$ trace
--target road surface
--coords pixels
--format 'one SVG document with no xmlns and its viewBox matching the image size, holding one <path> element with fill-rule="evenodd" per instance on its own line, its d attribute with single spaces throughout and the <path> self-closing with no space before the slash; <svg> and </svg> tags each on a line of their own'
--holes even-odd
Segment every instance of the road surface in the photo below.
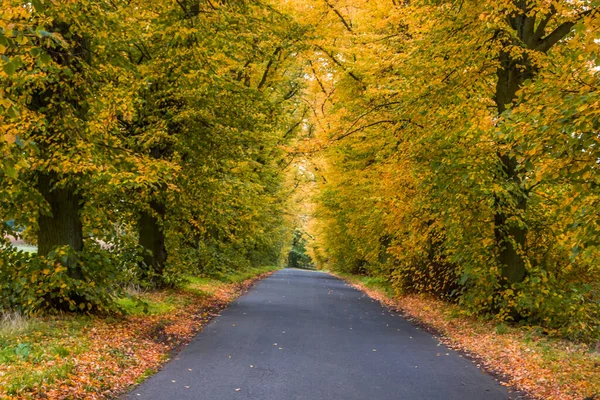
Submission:
<svg viewBox="0 0 600 400">
<path fill-rule="evenodd" d="M 260 282 L 247 294 L 241 297 L 205 328 L 197 337 L 160 371 L 130 393 L 127 399 L 201 400 L 372 400 L 403 399 L 478 400 L 510 399 L 508 391 L 471 362 L 445 347 L 430 335 L 343 282 L 325 273 L 290 269 L 285 269 Z"/>
</svg>

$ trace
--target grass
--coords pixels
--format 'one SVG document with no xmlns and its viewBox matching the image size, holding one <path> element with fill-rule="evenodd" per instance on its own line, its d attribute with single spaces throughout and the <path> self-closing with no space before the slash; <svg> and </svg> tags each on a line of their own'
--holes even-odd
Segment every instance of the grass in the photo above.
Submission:
<svg viewBox="0 0 600 400">
<path fill-rule="evenodd" d="M 451 347 L 464 351 L 476 357 L 478 363 L 505 377 L 503 384 L 528 392 L 534 398 L 552 400 L 579 400 L 587 398 L 600 398 L 600 353 L 585 345 L 546 336 L 538 327 L 513 325 L 504 322 L 467 316 L 459 306 L 423 295 L 397 295 L 389 283 L 383 279 L 343 274 L 336 274 L 391 308 L 397 309 L 409 317 L 432 327 L 443 336 L 441 340 Z"/>
<path fill-rule="evenodd" d="M 177 305 L 173 297 L 168 297 L 163 301 L 157 300 L 153 300 L 151 294 L 141 295 L 121 298 L 117 300 L 117 304 L 126 315 L 161 315 L 175 310 Z"/>
<path fill-rule="evenodd" d="M 270 266 L 252 268 L 242 271 L 236 271 L 228 274 L 224 273 L 216 275 L 204 276 L 196 276 L 190 275 L 186 276 L 180 287 L 174 290 L 148 291 L 143 291 L 138 288 L 131 288 L 128 292 L 128 296 L 117 300 L 117 304 L 126 315 L 163 315 L 174 311 L 178 308 L 187 306 L 189 303 L 188 298 L 176 295 L 178 290 L 182 290 L 198 296 L 210 297 L 215 295 L 217 291 L 231 284 L 238 284 L 262 274 L 275 271 L 280 267 Z"/>
<path fill-rule="evenodd" d="M 28 329 L 30 324 L 30 319 L 26 318 L 21 314 L 17 312 L 10 312 L 6 311 L 1 313 L 0 314 L 0 337 L 3 335 L 14 334 L 19 333 Z"/>
<path fill-rule="evenodd" d="M 281 268 L 277 266 L 266 266 L 260 267 L 250 268 L 242 271 L 238 271 L 230 273 L 224 273 L 217 275 L 211 277 L 211 278 L 221 282 L 228 283 L 240 283 L 253 277 L 259 275 L 266 273 L 275 271 Z"/>
<path fill-rule="evenodd" d="M 386 278 L 382 277 L 361 276 L 357 276 L 349 274 L 336 274 L 346 279 L 350 279 L 357 280 L 361 284 L 370 289 L 377 290 L 384 293 L 387 297 L 392 297 L 396 295 L 396 292 L 392 285 Z"/>
<path fill-rule="evenodd" d="M 218 309 L 223 307 L 241 293 L 251 279 L 278 268 L 272 267 L 251 269 L 226 275 L 206 277 L 190 277 L 178 288 L 151 291 L 144 291 L 139 288 L 130 288 L 127 296 L 116 300 L 122 314 L 99 316 L 64 314 L 49 316 L 28 317 L 15 313 L 4 312 L 0 314 L 0 399 L 33 398 L 115 398 L 130 386 L 140 382 L 161 366 L 167 360 L 172 349 L 191 339 L 200 327 L 213 317 Z"/>
<path fill-rule="evenodd" d="M 206 276 L 187 276 L 184 283 L 181 287 L 183 290 L 191 292 L 197 295 L 206 296 L 214 296 L 221 290 L 229 285 L 235 284 L 239 284 L 252 278 L 266 273 L 273 272 L 281 268 L 276 266 L 265 266 L 263 267 L 256 267 L 247 269 L 243 271 L 237 271 L 229 273 L 223 273 Z"/>
<path fill-rule="evenodd" d="M 8 398 L 37 390 L 42 387 L 66 380 L 73 371 L 73 365 L 71 357 L 85 351 L 87 342 L 84 333 L 91 320 L 89 316 L 61 315 L 43 318 L 39 317 L 26 317 L 14 314 L 8 318 L 5 313 L 0 323 L 0 398 Z"/>
<path fill-rule="evenodd" d="M 10 396 L 15 396 L 34 390 L 39 387 L 42 387 L 46 385 L 51 385 L 57 382 L 67 380 L 70 375 L 73 371 L 74 367 L 72 363 L 68 362 L 63 364 L 50 367 L 46 369 L 33 371 L 27 374 L 18 375 L 14 377 L 6 388 L 6 393 Z"/>
</svg>

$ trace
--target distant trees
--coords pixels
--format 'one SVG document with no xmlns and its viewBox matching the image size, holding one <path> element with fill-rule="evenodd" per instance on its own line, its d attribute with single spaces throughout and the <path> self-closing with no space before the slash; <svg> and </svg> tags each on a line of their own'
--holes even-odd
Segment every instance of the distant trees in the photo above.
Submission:
<svg viewBox="0 0 600 400">
<path fill-rule="evenodd" d="M 313 269 L 314 267 L 313 263 L 310 257 L 307 253 L 306 244 L 306 240 L 303 236 L 303 232 L 297 229 L 294 233 L 292 244 L 292 247 L 288 254 L 288 267 L 293 268 Z"/>
</svg>

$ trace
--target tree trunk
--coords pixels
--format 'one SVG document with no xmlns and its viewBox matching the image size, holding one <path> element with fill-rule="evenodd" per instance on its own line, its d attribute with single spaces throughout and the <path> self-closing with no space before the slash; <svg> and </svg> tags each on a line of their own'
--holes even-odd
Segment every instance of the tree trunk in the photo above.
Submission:
<svg viewBox="0 0 600 400">
<path fill-rule="evenodd" d="M 527 198 L 524 183 L 519 174 L 519 167 L 515 156 L 499 151 L 497 155 L 502 166 L 503 178 L 510 186 L 509 199 L 502 199 L 496 195 L 495 202 L 494 229 L 496 244 L 500 250 L 498 261 L 501 267 L 502 275 L 506 280 L 508 284 L 522 282 L 526 275 L 524 255 L 526 248 L 527 229 L 523 223 L 518 223 L 521 215 L 527 209 Z M 516 100 L 518 91 L 526 80 L 534 76 L 534 71 L 526 57 L 518 63 L 512 59 L 508 53 L 502 52 L 500 56 L 500 66 L 497 72 L 497 82 L 495 100 L 499 116 L 505 112 L 508 106 Z"/>
<path fill-rule="evenodd" d="M 514 213 L 508 214 L 503 211 L 503 205 L 500 198 L 495 197 L 496 212 L 494 218 L 494 230 L 496 243 L 500 250 L 499 256 L 498 260 L 501 266 L 502 276 L 506 279 L 509 284 L 522 282 L 526 275 L 526 269 L 524 259 L 522 254 L 526 249 L 527 228 L 522 224 L 516 224 L 517 221 L 507 222 L 508 218 L 515 216 Z M 499 154 L 506 179 L 515 183 L 521 185 L 517 169 L 517 163 L 515 158 L 507 155 Z M 515 203 L 515 207 L 517 211 L 524 212 L 527 207 L 527 197 L 519 190 L 510 193 Z"/>
<path fill-rule="evenodd" d="M 538 11 L 532 2 L 524 0 L 513 0 L 514 9 L 508 16 L 508 22 L 519 40 L 504 37 L 503 48 L 499 55 L 500 66 L 497 71 L 497 83 L 495 99 L 499 116 L 505 112 L 507 106 L 515 103 L 518 91 L 527 79 L 532 79 L 538 74 L 537 67 L 532 63 L 528 52 L 534 51 L 546 53 L 569 34 L 578 20 L 598 12 L 598 7 L 593 7 L 577 15 L 577 20 L 569 20 L 562 23 L 549 32 L 545 31 L 557 13 L 557 9 L 553 6 L 544 13 Z M 502 267 L 502 273 L 509 284 L 522 282 L 526 275 L 525 259 L 527 229 L 519 219 L 527 207 L 527 192 L 521 177 L 516 158 L 499 150 L 498 156 L 502 166 L 504 178 L 511 185 L 508 201 L 495 197 L 496 214 L 494 219 L 496 242 L 500 249 L 499 260 Z M 513 58 L 511 52 L 511 46 L 518 46 L 525 50 Z M 499 143 L 505 145 L 510 143 Z"/>
<path fill-rule="evenodd" d="M 139 236 L 139 243 L 145 251 L 143 257 L 143 261 L 145 265 L 143 269 L 147 274 L 149 269 L 160 276 L 162 276 L 167 258 L 167 253 L 165 243 L 165 238 L 162 225 L 165 214 L 165 204 L 157 200 L 153 200 L 149 203 L 151 210 L 144 210 L 141 214 L 138 222 Z"/>
<path fill-rule="evenodd" d="M 74 252 L 81 252 L 83 248 L 83 234 L 80 213 L 82 199 L 75 185 L 71 183 L 63 187 L 54 187 L 59 178 L 58 174 L 54 172 L 38 172 L 37 188 L 50 206 L 51 215 L 38 214 L 38 255 L 46 255 L 59 246 L 69 245 Z M 68 259 L 69 274 L 72 278 L 83 279 L 81 268 L 78 265 L 76 255 L 72 254 Z"/>
</svg>

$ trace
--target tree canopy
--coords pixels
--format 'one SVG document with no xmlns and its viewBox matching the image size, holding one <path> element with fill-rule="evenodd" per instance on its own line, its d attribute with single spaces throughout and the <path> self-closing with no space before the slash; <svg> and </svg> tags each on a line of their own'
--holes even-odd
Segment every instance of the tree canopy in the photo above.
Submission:
<svg viewBox="0 0 600 400">
<path fill-rule="evenodd" d="M 0 216 L 3 235 L 19 233 L 38 245 L 37 257 L 15 252 L 6 244 L 1 255 L 2 307 L 16 307 L 30 312 L 45 308 L 90 309 L 108 307 L 115 282 L 137 280 L 153 285 L 174 284 L 185 273 L 216 273 L 258 264 L 277 264 L 285 255 L 283 248 L 289 235 L 285 223 L 283 152 L 297 108 L 294 97 L 300 88 L 301 69 L 293 56 L 302 46 L 303 28 L 268 4 L 251 1 L 232 2 L 168 1 L 33 1 L 3 1 L 0 22 L 0 52 L 2 56 L 0 134 L 3 156 L 0 195 Z"/>
<path fill-rule="evenodd" d="M 597 337 L 600 311 L 598 152 L 599 24 L 598 1 L 542 1 L 508 0 L 496 2 L 443 1 L 390 1 L 356 2 L 340 1 L 312 1 L 305 5 L 317 22 L 308 88 L 313 113 L 314 139 L 302 150 L 311 155 L 316 178 L 312 254 L 318 263 L 344 271 L 384 276 L 400 291 L 426 292 L 458 301 L 473 313 L 489 313 L 508 320 L 526 320 L 574 338 Z"/>
</svg>

